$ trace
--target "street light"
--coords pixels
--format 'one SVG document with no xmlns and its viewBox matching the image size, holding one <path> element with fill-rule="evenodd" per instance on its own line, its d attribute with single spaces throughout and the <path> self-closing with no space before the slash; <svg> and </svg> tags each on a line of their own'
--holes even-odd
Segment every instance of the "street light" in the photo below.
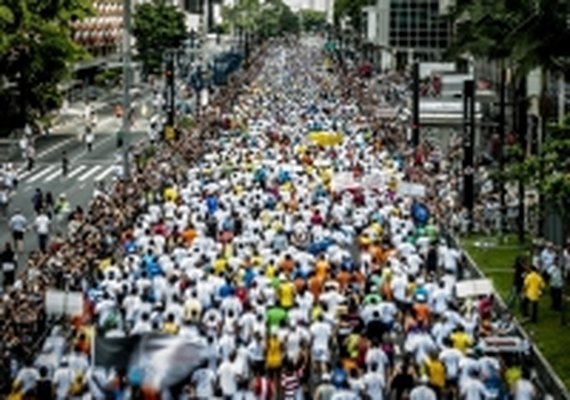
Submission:
<svg viewBox="0 0 570 400">
<path fill-rule="evenodd" d="M 118 147 L 122 147 L 123 165 L 124 180 L 129 180 L 131 175 L 130 171 L 128 138 L 130 131 L 130 92 L 131 78 L 130 74 L 131 70 L 130 43 L 131 17 L 131 0 L 124 0 L 123 11 L 123 18 L 124 22 L 123 33 L 123 104 L 122 127 L 118 139 Z"/>
</svg>

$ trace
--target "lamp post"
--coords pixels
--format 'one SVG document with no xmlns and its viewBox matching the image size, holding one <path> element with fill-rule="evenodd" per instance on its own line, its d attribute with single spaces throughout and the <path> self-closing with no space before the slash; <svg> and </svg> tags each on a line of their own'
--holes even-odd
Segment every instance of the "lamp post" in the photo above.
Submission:
<svg viewBox="0 0 570 400">
<path fill-rule="evenodd" d="M 118 140 L 118 147 L 122 147 L 123 168 L 124 178 L 125 180 L 129 180 L 131 176 L 130 170 L 128 138 L 130 131 L 130 91 L 131 67 L 130 44 L 131 16 L 131 0 L 124 0 L 123 11 L 123 19 L 124 23 L 123 32 L 123 105 L 122 126 Z"/>
<path fill-rule="evenodd" d="M 469 215 L 469 230 L 471 231 L 473 224 L 474 192 L 474 160 L 475 112 L 475 85 L 473 80 L 468 80 L 464 82 L 463 95 L 464 126 L 463 139 L 463 150 L 464 154 L 463 161 L 463 174 L 464 178 L 463 189 L 463 205 L 467 208 Z"/>
</svg>

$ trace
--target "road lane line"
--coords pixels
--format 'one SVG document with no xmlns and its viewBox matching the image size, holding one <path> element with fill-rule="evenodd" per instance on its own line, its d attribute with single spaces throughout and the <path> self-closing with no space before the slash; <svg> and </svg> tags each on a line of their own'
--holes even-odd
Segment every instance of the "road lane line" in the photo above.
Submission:
<svg viewBox="0 0 570 400">
<path fill-rule="evenodd" d="M 62 168 L 57 168 L 59 169 L 52 174 L 48 176 L 44 179 L 44 182 L 49 182 L 56 178 L 57 177 L 62 174 Z"/>
<path fill-rule="evenodd" d="M 95 180 L 98 181 L 102 180 L 108 175 L 112 172 L 116 170 L 116 166 L 114 165 L 112 165 L 96 177 Z"/>
<path fill-rule="evenodd" d="M 72 178 L 77 175 L 86 168 L 88 168 L 84 165 L 81 165 L 79 166 L 68 174 L 68 178 Z"/>
<path fill-rule="evenodd" d="M 70 143 L 76 140 L 76 137 L 71 137 L 45 150 L 41 152 L 37 155 L 37 159 L 39 159 L 55 151 L 56 150 L 61 148 L 69 143 Z"/>
<path fill-rule="evenodd" d="M 103 167 L 99 165 L 96 165 L 84 174 L 78 178 L 79 181 L 83 181 L 87 179 L 90 176 L 94 174 L 100 169 Z"/>
<path fill-rule="evenodd" d="M 42 177 L 48 174 L 54 170 L 52 169 L 59 167 L 59 165 L 52 165 L 41 171 L 40 172 L 30 177 L 27 181 L 27 183 L 32 183 L 38 180 Z"/>
</svg>

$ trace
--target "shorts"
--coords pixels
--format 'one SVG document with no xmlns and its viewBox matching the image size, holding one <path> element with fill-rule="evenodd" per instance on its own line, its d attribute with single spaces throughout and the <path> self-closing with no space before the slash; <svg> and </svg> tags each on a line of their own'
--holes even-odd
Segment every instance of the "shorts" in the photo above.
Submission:
<svg viewBox="0 0 570 400">
<path fill-rule="evenodd" d="M 17 231 L 13 231 L 12 234 L 14 242 L 15 241 L 23 241 L 24 237 L 24 232 Z"/>
</svg>

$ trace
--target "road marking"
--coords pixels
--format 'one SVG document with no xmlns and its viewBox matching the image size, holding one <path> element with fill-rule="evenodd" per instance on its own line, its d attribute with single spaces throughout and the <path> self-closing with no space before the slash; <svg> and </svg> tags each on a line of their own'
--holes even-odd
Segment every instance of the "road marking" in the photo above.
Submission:
<svg viewBox="0 0 570 400">
<path fill-rule="evenodd" d="M 102 180 L 108 175 L 112 172 L 116 170 L 116 166 L 113 165 L 109 167 L 95 178 L 95 180 L 99 181 Z"/>
<path fill-rule="evenodd" d="M 31 176 L 27 181 L 29 184 L 38 180 L 42 177 L 48 174 L 54 170 L 52 169 L 59 167 L 59 165 L 52 165 L 41 171 L 35 175 Z"/>
<path fill-rule="evenodd" d="M 37 172 L 37 169 L 28 170 L 26 169 L 22 169 L 23 173 L 21 173 L 18 171 L 17 175 L 19 180 L 22 180 L 31 175 Z"/>
<path fill-rule="evenodd" d="M 37 155 L 37 159 L 44 157 L 49 154 L 71 142 L 75 141 L 77 139 L 74 137 L 65 140 L 45 150 Z"/>
<path fill-rule="evenodd" d="M 80 165 L 75 169 L 68 175 L 68 178 L 72 178 L 77 175 L 86 168 L 88 168 L 84 165 Z"/>
<path fill-rule="evenodd" d="M 62 169 L 60 168 L 52 174 L 48 176 L 44 179 L 44 182 L 49 182 L 56 178 L 57 177 L 62 174 Z"/>
<path fill-rule="evenodd" d="M 100 169 L 103 167 L 99 165 L 97 166 L 95 166 L 88 171 L 77 179 L 79 179 L 79 181 L 83 181 L 87 179 L 90 176 L 94 174 Z"/>
</svg>

